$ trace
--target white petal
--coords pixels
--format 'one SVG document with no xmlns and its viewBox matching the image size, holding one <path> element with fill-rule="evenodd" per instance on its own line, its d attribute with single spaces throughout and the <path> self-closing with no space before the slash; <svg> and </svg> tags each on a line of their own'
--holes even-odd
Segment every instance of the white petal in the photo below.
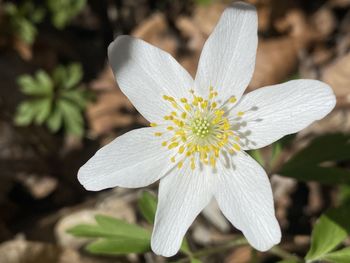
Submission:
<svg viewBox="0 0 350 263">
<path fill-rule="evenodd" d="M 334 107 L 336 102 L 334 94 L 331 88 L 325 83 L 315 80 L 294 80 L 282 84 L 260 88 L 243 96 L 240 102 L 231 112 L 231 117 L 232 123 L 238 111 L 246 112 L 242 119 L 236 122 L 240 126 L 239 130 L 247 141 L 243 149 L 255 149 L 263 147 L 270 144 L 288 134 L 295 133 L 303 129 L 315 121 L 324 118 Z"/>
<path fill-rule="evenodd" d="M 168 257 L 176 254 L 180 247 L 184 236 L 187 230 L 196 217 L 209 202 L 213 195 L 213 185 L 212 181 L 213 177 L 206 173 L 201 172 L 199 170 L 191 171 L 187 161 L 181 169 L 175 169 L 169 174 L 162 178 L 160 182 L 158 204 L 151 244 L 152 250 L 157 254 Z"/>
<path fill-rule="evenodd" d="M 243 232 L 244 235 L 252 246 L 258 250 L 265 251 L 269 249 L 274 245 L 280 242 L 281 236 L 281 230 L 275 216 L 272 192 L 270 183 L 266 174 L 260 165 L 248 155 L 243 152 L 239 152 L 233 156 L 227 156 L 226 161 L 222 160 L 218 162 L 219 184 L 215 196 L 223 213 L 234 226 Z"/>
<path fill-rule="evenodd" d="M 95 191 L 118 186 L 130 188 L 134 188 L 146 186 L 154 182 L 163 176 L 168 171 L 172 168 L 170 160 L 171 151 L 166 148 L 161 146 L 161 138 L 153 135 L 155 128 L 143 128 L 131 131 L 117 138 L 113 141 L 99 150 L 86 164 L 81 167 L 78 173 L 78 181 L 88 190 Z"/>
<path fill-rule="evenodd" d="M 258 39 L 257 34 L 257 14 L 254 6 L 242 2 L 238 2 L 226 9 L 222 15 L 215 29 L 206 42 L 203 49 L 199 62 L 198 70 L 195 81 L 195 87 L 196 91 L 206 97 L 209 86 L 213 86 L 219 92 L 218 99 L 223 102 L 231 96 L 236 96 L 237 99 L 240 98 L 250 81 L 255 67 L 255 59 Z"/>
<path fill-rule="evenodd" d="M 109 45 L 108 52 L 109 61 L 116 77 L 116 79 L 122 91 L 130 100 L 141 114 L 148 120 L 152 122 L 156 122 L 161 121 L 163 116 L 167 114 L 171 111 L 171 107 L 162 98 L 163 95 L 174 96 L 180 98 L 189 96 L 189 89 L 193 88 L 193 79 L 184 68 L 182 68 L 172 56 L 166 52 L 149 44 L 145 41 L 128 36 L 123 35 L 116 38 L 116 40 Z"/>
</svg>

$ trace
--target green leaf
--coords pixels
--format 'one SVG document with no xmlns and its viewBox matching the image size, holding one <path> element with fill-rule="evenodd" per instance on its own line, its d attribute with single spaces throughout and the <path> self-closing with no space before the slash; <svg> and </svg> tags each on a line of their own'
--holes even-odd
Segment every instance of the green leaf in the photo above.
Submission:
<svg viewBox="0 0 350 263">
<path fill-rule="evenodd" d="M 348 185 L 341 185 L 339 188 L 339 203 L 343 205 L 350 205 L 350 186 Z"/>
<path fill-rule="evenodd" d="M 350 231 L 350 212 L 349 207 L 343 206 L 338 208 L 329 210 L 328 212 L 322 215 L 314 227 L 311 238 L 311 247 L 306 256 L 306 260 L 316 260 L 321 258 L 329 252 L 336 248 L 340 243 L 344 241 Z"/>
<path fill-rule="evenodd" d="M 90 253 L 102 255 L 120 255 L 132 253 L 143 253 L 147 252 L 151 250 L 150 244 L 147 240 L 127 238 L 118 238 L 116 239 L 107 239 L 99 240 L 88 245 L 86 248 Z"/>
<path fill-rule="evenodd" d="M 151 237 L 151 233 L 147 230 L 137 225 L 128 223 L 122 220 L 102 215 L 96 215 L 95 220 L 96 218 L 97 225 L 93 225 L 81 224 L 69 229 L 67 232 L 75 236 L 83 237 L 106 238 L 125 238 L 140 239 L 149 241 Z"/>
<path fill-rule="evenodd" d="M 212 0 L 196 0 L 196 3 L 199 5 L 208 5 L 212 3 L 214 1 Z"/>
<path fill-rule="evenodd" d="M 202 263 L 202 261 L 196 258 L 191 258 L 190 263 Z"/>
<path fill-rule="evenodd" d="M 83 90 L 77 89 L 73 89 L 75 90 L 69 89 L 71 90 L 66 90 L 62 91 L 62 97 L 78 105 L 80 109 L 84 110 L 86 107 L 88 100 L 88 98 L 86 92 Z"/>
<path fill-rule="evenodd" d="M 290 259 L 286 259 L 288 260 L 283 260 L 276 262 L 279 263 L 298 263 L 298 261 L 296 260 Z"/>
<path fill-rule="evenodd" d="M 109 229 L 103 228 L 102 228 L 98 225 L 79 224 L 81 225 L 79 225 L 75 226 L 67 230 L 67 232 L 77 237 L 81 237 L 98 238 L 112 238 L 116 237 L 115 233 L 111 232 Z"/>
<path fill-rule="evenodd" d="M 157 198 L 152 194 L 146 191 L 144 191 L 141 196 L 141 197 L 138 201 L 138 207 L 141 213 L 146 220 L 151 224 L 153 224 L 157 207 Z"/>
<path fill-rule="evenodd" d="M 37 70 L 36 76 L 37 82 L 41 89 L 44 90 L 45 90 L 46 93 L 51 93 L 53 92 L 53 88 L 54 86 L 52 81 L 50 77 L 45 71 L 41 70 L 39 70 L 38 72 Z"/>
<path fill-rule="evenodd" d="M 26 74 L 19 77 L 17 80 L 18 85 L 21 87 L 21 90 L 24 94 L 29 95 L 37 96 L 38 95 L 44 95 L 46 94 L 45 90 L 42 90 L 40 86 L 40 85 L 37 84 L 35 79 L 34 79 L 29 75 Z"/>
<path fill-rule="evenodd" d="M 46 121 L 50 114 L 51 110 L 51 99 L 49 98 L 45 98 L 38 101 L 36 107 L 38 107 L 38 111 L 36 116 L 35 119 L 35 123 L 39 125 L 40 125 Z"/>
<path fill-rule="evenodd" d="M 43 21 L 45 14 L 46 13 L 44 8 L 38 8 L 34 9 L 32 13 L 30 15 L 30 19 L 33 23 L 37 23 L 36 24 L 41 22 L 42 21 Z"/>
<path fill-rule="evenodd" d="M 184 237 L 180 248 L 180 251 L 184 253 L 184 254 L 191 255 L 192 255 L 192 253 L 187 240 L 186 237 Z"/>
<path fill-rule="evenodd" d="M 55 105 L 53 110 L 46 123 L 48 128 L 51 132 L 56 132 L 61 128 L 63 119 L 63 116 L 60 110 L 60 108 Z"/>
<path fill-rule="evenodd" d="M 311 142 L 309 146 L 300 151 L 288 161 L 286 162 L 278 173 L 284 176 L 292 177 L 302 181 L 316 181 L 327 184 L 350 184 L 350 172 L 349 170 L 331 166 L 324 165 L 325 162 L 336 162 L 350 159 L 350 136 L 342 134 L 333 134 L 329 135 L 325 135 L 317 138 Z"/>
<path fill-rule="evenodd" d="M 5 2 L 7 3 L 4 3 L 4 10 L 6 14 L 13 16 L 17 14 L 18 12 L 17 6 L 13 3 L 9 2 Z"/>
<path fill-rule="evenodd" d="M 257 150 L 252 150 L 248 152 L 252 158 L 256 159 L 254 160 L 256 161 L 262 166 L 264 167 L 265 166 L 265 162 L 260 150 L 256 149 Z"/>
<path fill-rule="evenodd" d="M 102 215 L 97 215 L 95 218 L 98 224 L 101 228 L 109 230 L 109 232 L 113 233 L 116 236 L 131 238 L 138 239 L 143 239 L 150 240 L 151 235 L 149 231 L 137 225 L 128 223 L 122 220 L 115 218 Z"/>
<path fill-rule="evenodd" d="M 331 134 L 325 135 L 318 137 L 311 142 L 309 146 L 300 151 L 292 158 L 285 165 L 285 169 L 296 166 L 304 166 L 308 164 L 312 164 L 319 163 L 327 161 L 336 160 L 340 161 L 350 159 L 350 136 L 344 134 L 338 133 L 336 134 Z"/>
<path fill-rule="evenodd" d="M 77 15 L 83 8 L 86 4 L 86 0 L 59 0 L 61 1 L 53 0 L 47 0 L 48 7 L 52 15 L 51 19 L 53 24 L 56 28 L 61 29 L 65 27 L 73 17 Z"/>
<path fill-rule="evenodd" d="M 77 63 L 73 63 L 67 67 L 67 78 L 65 81 L 64 86 L 68 89 L 72 88 L 80 82 L 83 76 L 83 73 L 81 65 Z"/>
<path fill-rule="evenodd" d="M 18 35 L 19 39 L 20 38 L 26 43 L 31 45 L 34 41 L 37 33 L 37 30 L 35 26 L 28 20 L 24 18 L 19 18 L 13 22 L 14 31 L 16 31 Z"/>
<path fill-rule="evenodd" d="M 82 114 L 77 106 L 64 99 L 62 99 L 58 101 L 58 106 L 63 115 L 63 119 L 67 133 L 81 137 L 82 136 L 84 131 Z"/>
<path fill-rule="evenodd" d="M 52 74 L 53 79 L 55 84 L 60 87 L 64 87 L 66 79 L 67 79 L 67 74 L 65 66 L 59 65 L 54 70 Z"/>
<path fill-rule="evenodd" d="M 22 102 L 17 108 L 17 110 L 14 121 L 16 125 L 21 126 L 26 126 L 30 124 L 33 120 L 35 116 L 36 112 L 35 105 L 36 104 L 32 102 L 34 101 L 24 101 L 26 102 Z"/>
<path fill-rule="evenodd" d="M 322 259 L 328 261 L 335 263 L 349 263 L 350 259 L 350 247 L 348 247 L 331 253 L 329 253 L 323 256 Z"/>
</svg>

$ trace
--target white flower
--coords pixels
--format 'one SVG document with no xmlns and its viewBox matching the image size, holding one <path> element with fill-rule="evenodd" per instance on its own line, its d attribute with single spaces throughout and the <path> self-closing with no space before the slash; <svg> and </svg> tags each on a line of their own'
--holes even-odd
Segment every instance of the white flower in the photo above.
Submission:
<svg viewBox="0 0 350 263">
<path fill-rule="evenodd" d="M 225 10 L 217 26 L 205 44 L 201 55 L 195 80 L 167 53 L 141 40 L 126 36 L 120 36 L 109 46 L 108 55 L 118 83 L 121 89 L 144 117 L 151 122 L 151 127 L 134 130 L 119 137 L 101 149 L 79 170 L 78 177 L 86 189 L 96 191 L 117 186 L 131 188 L 144 187 L 160 179 L 159 200 L 151 244 L 153 252 L 165 256 L 171 256 L 177 253 L 187 230 L 196 217 L 212 198 L 216 199 L 222 212 L 235 227 L 241 230 L 252 246 L 261 251 L 265 251 L 280 242 L 281 234 L 280 228 L 275 216 L 271 187 L 264 169 L 244 151 L 264 147 L 286 135 L 297 132 L 328 114 L 335 105 L 335 97 L 330 87 L 320 81 L 312 80 L 294 80 L 283 84 L 270 86 L 242 95 L 250 81 L 254 70 L 257 44 L 257 15 L 254 7 L 244 3 L 236 3 Z"/>
</svg>

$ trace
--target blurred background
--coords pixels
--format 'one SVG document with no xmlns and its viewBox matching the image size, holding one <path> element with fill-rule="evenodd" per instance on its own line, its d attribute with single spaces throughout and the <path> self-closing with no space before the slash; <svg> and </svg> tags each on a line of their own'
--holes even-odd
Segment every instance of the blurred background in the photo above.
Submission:
<svg viewBox="0 0 350 263">
<path fill-rule="evenodd" d="M 0 230 L 0 263 L 48 263 L 171 262 L 227 262 L 231 263 L 260 262 L 350 262 L 350 255 L 348 234 L 350 229 L 350 135 L 350 0 L 249 0 L 257 7 L 259 19 L 259 43 L 255 73 L 248 90 L 297 78 L 319 79 L 331 85 L 337 97 L 337 106 L 330 115 L 299 133 L 285 138 L 269 147 L 249 153 L 268 171 L 274 191 L 276 211 L 283 233 L 282 243 L 264 254 L 256 251 L 246 244 L 240 233 L 225 220 L 214 202 L 196 219 L 189 231 L 179 254 L 169 260 L 150 253 L 149 241 L 156 204 L 157 184 L 144 189 L 115 189 L 98 192 L 87 192 L 77 181 L 77 171 L 99 148 L 127 131 L 148 125 L 118 88 L 107 62 L 107 45 L 119 34 L 129 34 L 141 38 L 171 53 L 191 74 L 195 75 L 198 59 L 204 42 L 213 29 L 223 10 L 232 1 L 206 0 L 181 1 L 161 0 L 87 0 L 0 1 Z"/>
</svg>

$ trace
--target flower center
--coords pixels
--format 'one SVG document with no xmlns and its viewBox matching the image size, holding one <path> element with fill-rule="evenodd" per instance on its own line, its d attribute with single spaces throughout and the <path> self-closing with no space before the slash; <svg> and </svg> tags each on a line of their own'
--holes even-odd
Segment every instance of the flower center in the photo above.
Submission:
<svg viewBox="0 0 350 263">
<path fill-rule="evenodd" d="M 193 170 L 197 164 L 208 165 L 215 167 L 217 159 L 222 151 L 226 151 L 230 154 L 240 150 L 239 143 L 240 139 L 237 133 L 233 129 L 226 115 L 227 104 L 235 104 L 236 99 L 233 95 L 225 104 L 219 107 L 216 100 L 218 93 L 211 86 L 209 89 L 209 95 L 207 99 L 201 97 L 196 95 L 193 90 L 190 90 L 192 97 L 191 101 L 185 98 L 176 99 L 170 96 L 164 95 L 163 99 L 172 105 L 173 110 L 170 114 L 163 117 L 164 123 L 161 124 L 151 123 L 152 127 L 159 126 L 165 131 L 161 132 L 156 132 L 154 136 L 161 136 L 166 132 L 171 132 L 172 136 L 170 139 L 162 142 L 162 146 L 171 149 L 177 148 L 177 153 L 171 157 L 171 162 L 178 162 L 178 168 L 182 167 L 185 160 L 189 159 Z M 241 116 L 245 113 L 241 112 L 237 115 Z"/>
<path fill-rule="evenodd" d="M 200 137 L 198 138 L 203 138 L 210 134 L 211 127 L 211 123 L 205 118 L 201 117 L 200 118 L 196 118 L 192 121 L 191 125 L 192 131 L 194 135 Z"/>
</svg>

